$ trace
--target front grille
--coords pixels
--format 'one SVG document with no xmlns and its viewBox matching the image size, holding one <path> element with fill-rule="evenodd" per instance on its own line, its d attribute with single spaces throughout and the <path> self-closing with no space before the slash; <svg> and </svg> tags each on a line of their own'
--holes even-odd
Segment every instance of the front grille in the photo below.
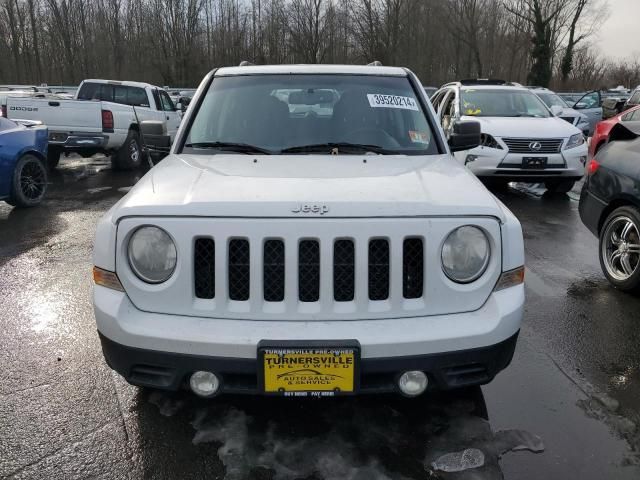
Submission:
<svg viewBox="0 0 640 480">
<path fill-rule="evenodd" d="M 284 300 L 285 284 L 285 255 L 284 242 L 281 240 L 269 240 L 264 243 L 263 256 L 264 268 L 263 272 L 264 300 L 271 302 L 279 302 Z"/>
<path fill-rule="evenodd" d="M 404 240 L 403 251 L 403 297 L 409 299 L 413 299 L 422 297 L 423 293 L 424 252 L 422 239 L 418 238 L 410 238 Z"/>
<path fill-rule="evenodd" d="M 333 274 L 334 300 L 338 302 L 351 301 L 354 299 L 355 289 L 355 250 L 353 240 L 339 240 L 334 243 L 334 256 L 333 263 L 334 267 Z"/>
<path fill-rule="evenodd" d="M 245 239 L 234 239 L 229 242 L 228 251 L 228 271 L 229 299 L 236 301 L 245 301 L 249 299 L 250 289 L 250 248 L 249 241 Z"/>
<path fill-rule="evenodd" d="M 218 274 L 223 273 L 226 266 L 227 284 L 218 288 L 228 288 L 228 299 L 235 301 L 250 301 L 252 274 L 261 277 L 261 283 L 257 280 L 264 302 L 284 302 L 286 298 L 286 275 L 297 276 L 297 300 L 304 303 L 319 302 L 321 294 L 321 268 L 322 262 L 320 241 L 315 239 L 305 239 L 286 247 L 283 239 L 265 239 L 262 243 L 262 273 L 259 268 L 251 272 L 251 248 L 249 239 L 235 238 L 228 241 L 226 265 L 218 267 Z M 366 284 L 361 287 L 362 297 L 374 301 L 388 300 L 391 294 L 391 245 L 388 239 L 372 238 L 365 243 L 366 253 L 362 259 L 366 272 L 359 277 L 356 268 L 356 242 L 352 239 L 334 239 L 330 250 L 325 250 L 332 258 L 325 259 L 329 264 L 326 272 L 332 281 L 332 293 L 334 302 L 353 302 L 356 298 L 358 278 Z M 399 271 L 397 279 L 402 281 L 402 297 L 406 299 L 416 299 L 424 296 L 424 240 L 419 237 L 401 238 L 394 249 L 401 265 L 402 280 Z M 193 264 L 195 298 L 212 299 L 216 297 L 216 244 L 212 238 L 197 238 L 194 243 Z M 298 248 L 292 257 L 284 254 L 287 248 Z M 287 266 L 287 261 L 297 261 L 297 265 Z M 331 296 L 331 289 L 326 292 Z"/>
<path fill-rule="evenodd" d="M 544 154 L 551 154 L 560 152 L 563 141 L 563 139 L 535 139 L 503 138 L 503 140 L 508 147 L 510 153 Z"/>
<path fill-rule="evenodd" d="M 369 299 L 375 301 L 386 300 L 389 296 L 389 242 L 385 239 L 376 239 L 369 242 L 369 254 L 368 277 Z"/>
<path fill-rule="evenodd" d="M 215 295 L 215 244 L 212 238 L 198 238 L 195 243 L 194 252 L 194 265 L 195 295 L 197 298 L 208 299 L 213 299 Z"/>
<path fill-rule="evenodd" d="M 299 299 L 302 302 L 315 302 L 319 300 L 320 286 L 320 255 L 319 242 L 315 240 L 302 240 L 299 245 L 298 273 Z"/>
</svg>

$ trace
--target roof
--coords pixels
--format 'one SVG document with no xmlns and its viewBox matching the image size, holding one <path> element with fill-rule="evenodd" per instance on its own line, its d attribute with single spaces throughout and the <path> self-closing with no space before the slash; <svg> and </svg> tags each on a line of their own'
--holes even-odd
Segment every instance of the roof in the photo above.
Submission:
<svg viewBox="0 0 640 480">
<path fill-rule="evenodd" d="M 459 85 L 462 90 L 504 90 L 508 91 L 510 90 L 527 91 L 531 90 L 522 86 L 508 85 Z"/>
<path fill-rule="evenodd" d="M 84 83 L 88 82 L 95 83 L 119 85 L 144 88 L 148 87 L 151 88 L 160 88 L 150 84 L 142 82 L 128 81 L 123 81 L 100 79 L 86 79 L 82 82 Z"/>
<path fill-rule="evenodd" d="M 247 66 L 225 67 L 221 68 L 216 71 L 216 76 L 254 75 L 261 74 L 341 74 L 364 75 L 393 76 L 407 76 L 407 72 L 405 69 L 398 67 L 347 65 L 267 65 L 263 66 Z"/>
</svg>

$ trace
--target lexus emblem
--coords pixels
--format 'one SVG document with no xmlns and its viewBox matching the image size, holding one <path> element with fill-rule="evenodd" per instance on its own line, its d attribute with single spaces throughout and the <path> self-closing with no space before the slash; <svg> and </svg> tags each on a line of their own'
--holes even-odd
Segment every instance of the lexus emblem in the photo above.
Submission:
<svg viewBox="0 0 640 480">
<path fill-rule="evenodd" d="M 531 142 L 529 145 L 529 149 L 533 151 L 537 151 L 541 150 L 542 146 L 541 142 L 535 141 L 537 142 Z"/>
</svg>

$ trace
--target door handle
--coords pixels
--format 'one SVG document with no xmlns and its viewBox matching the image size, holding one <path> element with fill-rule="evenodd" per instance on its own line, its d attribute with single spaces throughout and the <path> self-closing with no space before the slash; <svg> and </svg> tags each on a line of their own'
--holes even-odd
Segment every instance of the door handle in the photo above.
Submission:
<svg viewBox="0 0 640 480">
<path fill-rule="evenodd" d="M 60 106 L 60 103 L 58 102 L 51 101 L 47 103 L 50 105 L 48 106 L 56 107 Z"/>
</svg>

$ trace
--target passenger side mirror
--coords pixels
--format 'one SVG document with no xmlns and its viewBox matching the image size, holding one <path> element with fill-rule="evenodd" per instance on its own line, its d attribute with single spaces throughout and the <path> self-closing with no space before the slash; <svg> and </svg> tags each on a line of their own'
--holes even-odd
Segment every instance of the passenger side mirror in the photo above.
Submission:
<svg viewBox="0 0 640 480">
<path fill-rule="evenodd" d="M 582 102 L 579 102 L 575 104 L 573 108 L 577 110 L 581 109 L 585 109 L 586 108 L 586 104 Z"/>
<path fill-rule="evenodd" d="M 554 116 L 560 116 L 563 110 L 562 107 L 561 107 L 557 105 L 552 105 L 550 108 L 550 110 Z"/>
<path fill-rule="evenodd" d="M 166 124 L 164 121 L 149 120 L 140 122 L 140 130 L 142 143 L 145 150 L 153 157 L 161 159 L 169 153 L 171 145 L 171 139 L 166 129 Z"/>
<path fill-rule="evenodd" d="M 480 145 L 481 141 L 481 127 L 479 122 L 472 120 L 468 120 L 464 121 L 458 121 L 454 122 L 452 128 L 448 141 L 450 149 L 453 152 L 468 150 L 472 149 Z"/>
</svg>

